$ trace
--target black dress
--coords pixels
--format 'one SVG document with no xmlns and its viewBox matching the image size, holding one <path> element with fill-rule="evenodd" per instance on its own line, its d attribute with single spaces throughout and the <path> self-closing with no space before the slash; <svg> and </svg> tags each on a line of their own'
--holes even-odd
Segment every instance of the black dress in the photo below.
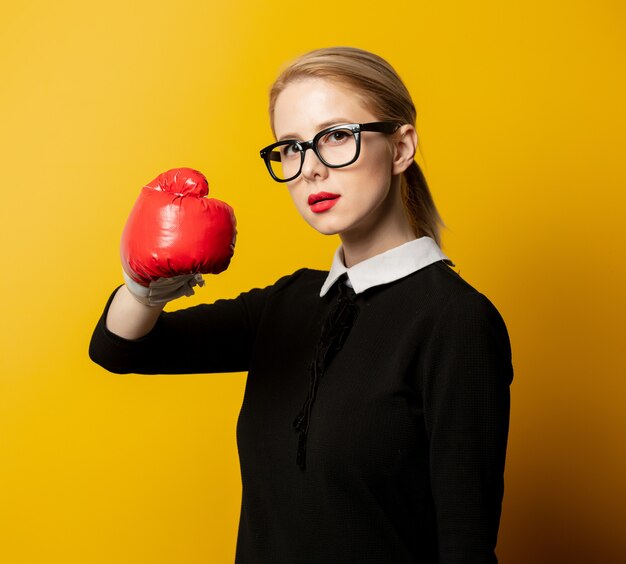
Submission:
<svg viewBox="0 0 626 564">
<path fill-rule="evenodd" d="M 151 334 L 134 342 L 110 334 L 103 323 L 110 300 L 94 332 L 90 347 L 91 359 L 116 373 L 195 373 L 249 371 L 237 431 L 243 490 L 236 559 L 239 564 L 405 563 L 474 564 L 497 562 L 495 552 L 503 492 L 503 478 L 509 419 L 509 388 L 513 375 L 507 327 L 491 302 L 442 262 L 436 262 L 398 280 L 355 295 L 338 281 L 322 299 L 319 292 L 328 272 L 301 269 L 266 288 L 247 291 L 236 298 L 162 314 Z"/>
</svg>

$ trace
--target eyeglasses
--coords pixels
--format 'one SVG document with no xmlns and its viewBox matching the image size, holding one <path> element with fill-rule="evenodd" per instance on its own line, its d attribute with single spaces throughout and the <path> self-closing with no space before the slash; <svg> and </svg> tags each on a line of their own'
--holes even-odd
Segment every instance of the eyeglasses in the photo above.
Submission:
<svg viewBox="0 0 626 564">
<path fill-rule="evenodd" d="M 260 151 L 260 155 L 263 159 L 272 178 L 278 182 L 288 182 L 298 177 L 301 172 L 307 150 L 312 149 L 322 163 L 326 166 L 332 168 L 339 168 L 347 166 L 355 162 L 359 157 L 361 146 L 361 132 L 368 131 L 390 134 L 395 132 L 402 124 L 388 121 L 360 124 L 345 124 L 337 125 L 321 130 L 311 141 L 284 140 L 271 144 Z"/>
</svg>

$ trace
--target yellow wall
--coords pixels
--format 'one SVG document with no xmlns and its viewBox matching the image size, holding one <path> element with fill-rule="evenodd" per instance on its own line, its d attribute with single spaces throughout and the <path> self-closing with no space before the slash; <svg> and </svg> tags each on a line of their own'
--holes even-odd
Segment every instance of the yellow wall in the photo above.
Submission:
<svg viewBox="0 0 626 564">
<path fill-rule="evenodd" d="M 425 2 L 420 0 L 376 2 L 366 9 L 360 1 L 317 0 L 309 3 L 112 0 L 102 2 L 23 0 L 0 8 L 0 132 L 2 242 L 0 420 L 0 561 L 10 564 L 35 563 L 225 563 L 233 560 L 240 498 L 235 426 L 244 386 L 244 375 L 112 376 L 90 362 L 86 352 L 91 332 L 109 293 L 122 281 L 117 248 L 123 224 L 141 186 L 169 167 L 188 166 L 205 171 L 215 196 L 233 205 L 240 225 L 237 252 L 227 273 L 209 279 L 206 289 L 171 308 L 231 296 L 304 266 L 327 268 L 338 240 L 317 234 L 299 218 L 284 188 L 269 179 L 257 151 L 272 140 L 266 116 L 266 90 L 283 62 L 310 48 L 343 43 L 370 49 L 391 60 L 415 96 L 426 173 L 445 222 L 444 249 L 467 280 L 490 297 L 507 321 L 513 346 L 515 373 L 505 499 L 498 550 L 502 562 L 510 564 L 617 562 L 626 549 L 622 528 L 625 497 L 625 284 L 624 235 L 625 171 L 624 7 L 616 0 Z"/>
</svg>

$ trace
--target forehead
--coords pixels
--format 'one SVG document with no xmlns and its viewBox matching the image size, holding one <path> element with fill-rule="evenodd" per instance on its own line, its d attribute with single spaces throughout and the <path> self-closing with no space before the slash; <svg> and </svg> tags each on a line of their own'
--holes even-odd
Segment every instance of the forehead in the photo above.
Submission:
<svg viewBox="0 0 626 564">
<path fill-rule="evenodd" d="M 349 86 L 319 78 L 306 78 L 289 83 L 277 97 L 274 110 L 274 128 L 277 139 L 288 137 L 310 138 L 322 128 L 336 123 L 355 122 L 359 123 L 376 120 L 374 115 L 367 109 L 360 96 Z"/>
</svg>

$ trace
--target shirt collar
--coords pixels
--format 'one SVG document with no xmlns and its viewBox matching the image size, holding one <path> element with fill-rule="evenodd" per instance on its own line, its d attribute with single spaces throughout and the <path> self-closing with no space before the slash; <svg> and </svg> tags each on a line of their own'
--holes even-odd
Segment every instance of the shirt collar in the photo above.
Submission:
<svg viewBox="0 0 626 564">
<path fill-rule="evenodd" d="M 454 267 L 456 265 L 443 253 L 435 241 L 426 235 L 416 239 L 374 256 L 348 268 L 344 265 L 342 245 L 340 245 L 335 252 L 331 268 L 320 292 L 320 297 L 324 296 L 338 279 L 345 273 L 356 295 L 372 287 L 392 282 L 411 274 L 437 261 L 443 261 Z"/>
</svg>

